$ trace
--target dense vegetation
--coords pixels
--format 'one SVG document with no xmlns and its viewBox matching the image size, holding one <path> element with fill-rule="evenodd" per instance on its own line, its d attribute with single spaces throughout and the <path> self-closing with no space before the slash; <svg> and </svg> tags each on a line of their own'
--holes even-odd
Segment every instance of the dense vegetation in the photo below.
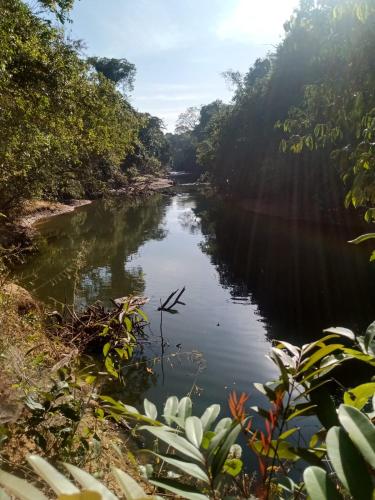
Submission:
<svg viewBox="0 0 375 500">
<path fill-rule="evenodd" d="M 297 210 L 306 210 L 339 207 L 346 193 L 346 205 L 372 207 L 374 200 L 374 181 L 375 151 L 374 145 L 375 109 L 374 81 L 375 71 L 373 56 L 375 45 L 375 2 L 350 0 L 303 0 L 291 19 L 285 23 L 285 37 L 274 52 L 256 62 L 244 76 L 231 71 L 226 74 L 236 88 L 231 104 L 225 105 L 215 102 L 208 106 L 203 106 L 197 120 L 187 129 L 177 129 L 175 135 L 170 139 L 176 168 L 188 170 L 197 163 L 200 168 L 209 172 L 213 181 L 222 191 L 242 197 L 286 202 Z M 212 111 L 207 122 L 207 110 Z"/>
<path fill-rule="evenodd" d="M 90 58 L 86 60 L 82 57 L 80 43 L 66 39 L 63 29 L 54 27 L 50 15 L 43 19 L 43 8 L 54 12 L 60 21 L 65 20 L 72 1 L 51 2 L 44 0 L 38 3 L 39 11 L 34 14 L 22 0 L 0 0 L 0 7 L 0 104 L 1 108 L 0 127 L 1 131 L 0 144 L 0 212 L 8 213 L 18 206 L 21 200 L 35 197 L 58 199 L 99 195 L 107 189 L 121 187 L 138 171 L 155 173 L 160 171 L 168 161 L 167 145 L 162 130 L 163 125 L 158 118 L 136 112 L 127 101 L 126 94 L 134 86 L 135 66 L 124 59 Z"/>
<path fill-rule="evenodd" d="M 109 311 L 97 303 L 81 313 L 65 304 L 63 315 L 56 311 L 46 316 L 35 303 L 21 313 L 16 296 L 17 286 L 7 283 L 6 269 L 0 258 L 0 367 L 4 375 L 0 380 L 0 476 L 0 498 L 46 499 L 33 484 L 36 480 L 23 461 L 27 450 L 30 467 L 50 486 L 58 498 L 72 497 L 90 500 L 117 499 L 97 478 L 129 500 L 147 498 L 147 491 L 118 467 L 112 467 L 118 485 L 108 482 L 109 465 L 115 452 L 127 466 L 131 461 L 156 500 L 166 493 L 193 500 L 246 499 L 373 499 L 375 462 L 375 381 L 375 322 L 362 333 L 338 327 L 326 329 L 324 337 L 300 347 L 284 340 L 271 345 L 269 357 L 275 366 L 275 379 L 253 385 L 262 395 L 262 406 L 250 406 L 249 395 L 232 392 L 228 400 L 230 415 L 219 419 L 221 407 L 213 403 L 199 416 L 194 415 L 191 396 L 167 398 L 161 418 L 155 405 L 144 399 L 144 411 L 105 395 L 112 384 L 121 392 L 127 382 L 144 387 L 157 379 L 152 368 L 158 359 L 149 360 L 142 351 L 147 317 L 139 307 L 146 301 L 136 297 L 121 300 Z M 375 152 L 375 98 L 374 93 L 375 1 L 304 0 L 286 27 L 286 37 L 274 54 L 256 62 L 246 75 L 226 74 L 237 87 L 232 104 L 215 101 L 199 109 L 190 108 L 180 117 L 175 134 L 164 136 L 160 119 L 136 112 L 126 99 L 134 84 L 135 66 L 126 59 L 82 58 L 79 43 L 66 40 L 64 32 L 19 0 L 0 0 L 0 125 L 1 129 L 0 212 L 12 214 L 22 200 L 34 197 L 62 199 L 70 197 L 95 196 L 108 189 L 123 186 L 137 173 L 159 173 L 169 161 L 169 148 L 173 149 L 173 168 L 207 173 L 221 191 L 235 196 L 287 202 L 297 210 L 339 206 L 346 189 L 346 204 L 366 208 L 366 220 L 373 220 Z M 130 238 L 126 216 L 120 208 L 116 219 L 97 235 L 111 271 L 147 237 L 163 237 L 162 212 L 154 207 L 137 221 L 137 230 Z M 126 447 L 131 432 L 139 440 L 146 432 L 155 438 L 150 450 L 142 449 L 153 461 L 140 466 Z M 207 254 L 215 244 L 226 250 L 221 222 L 215 227 L 207 214 L 202 219 Z M 74 0 L 39 0 L 38 5 L 64 23 Z M 65 241 L 71 255 L 64 263 L 73 283 L 81 256 L 73 234 Z M 290 285 L 267 263 L 275 279 L 276 296 Z M 266 245 L 260 232 L 259 250 L 254 249 L 253 262 L 260 268 Z M 75 480 L 75 485 L 36 454 L 45 456 L 62 470 L 62 463 Z M 122 289 L 126 269 L 121 273 L 112 272 L 112 289 Z M 257 470 L 246 471 L 245 453 L 256 457 Z M 222 266 L 217 265 L 223 280 L 236 266 Z M 238 245 L 232 259 L 244 265 Z M 108 241 L 115 238 L 115 251 L 108 250 Z M 95 352 L 95 363 L 83 361 Z M 190 353 L 178 351 L 171 355 L 177 358 Z M 230 230 L 229 235 L 232 256 L 234 238 Z M 304 281 L 319 286 L 313 276 Z M 76 224 L 86 225 L 84 218 L 76 218 Z M 51 277 L 58 280 L 51 261 Z M 161 316 L 162 357 L 164 347 Z M 284 244 L 279 237 L 280 255 Z"/>
</svg>

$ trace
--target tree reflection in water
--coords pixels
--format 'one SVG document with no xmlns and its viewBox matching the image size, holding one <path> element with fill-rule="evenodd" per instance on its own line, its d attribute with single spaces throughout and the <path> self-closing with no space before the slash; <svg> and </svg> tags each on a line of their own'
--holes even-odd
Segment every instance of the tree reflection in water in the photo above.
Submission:
<svg viewBox="0 0 375 500">
<path fill-rule="evenodd" d="M 37 241 L 39 253 L 17 271 L 22 275 L 21 281 L 34 291 L 37 296 L 44 300 L 52 298 L 60 302 L 72 303 L 74 291 L 77 305 L 87 305 L 99 299 L 105 301 L 132 293 L 143 294 L 145 285 L 142 268 L 131 266 L 132 257 L 146 241 L 164 239 L 167 231 L 163 226 L 163 220 L 169 201 L 156 195 L 145 203 L 141 200 L 129 203 L 120 198 L 96 202 L 73 213 L 53 218 L 42 224 L 42 233 Z"/>
<path fill-rule="evenodd" d="M 341 325 L 357 329 L 365 328 L 373 319 L 373 298 L 375 294 L 375 266 L 368 263 L 368 250 L 346 244 L 358 232 L 356 228 L 345 226 L 328 226 L 322 223 L 311 224 L 258 215 L 236 208 L 229 204 L 198 195 L 193 226 L 196 231 L 196 219 L 200 220 L 200 228 L 204 236 L 201 246 L 203 252 L 207 253 L 218 271 L 222 286 L 229 288 L 233 300 L 245 303 L 250 301 L 258 306 L 260 315 L 265 318 L 269 339 L 285 337 L 292 342 L 300 343 L 319 336 L 323 328 L 335 325 Z"/>
</svg>

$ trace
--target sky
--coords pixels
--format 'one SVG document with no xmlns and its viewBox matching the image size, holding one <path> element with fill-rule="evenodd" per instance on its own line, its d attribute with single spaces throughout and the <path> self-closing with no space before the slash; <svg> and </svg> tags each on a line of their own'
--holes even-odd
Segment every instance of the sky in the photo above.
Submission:
<svg viewBox="0 0 375 500">
<path fill-rule="evenodd" d="M 265 55 L 280 42 L 283 32 L 283 23 L 288 19 L 299 2 L 294 0 L 77 0 L 71 15 L 72 22 L 67 28 L 71 37 L 85 41 L 85 54 L 103 57 L 126 58 L 137 66 L 135 88 L 129 100 L 138 111 L 151 113 L 163 119 L 168 131 L 173 131 L 178 115 L 190 106 L 199 106 L 220 98 L 227 103 L 231 98 L 232 92 L 222 76 L 223 72 L 230 69 L 243 72 L 247 71 L 257 58 Z"/>
</svg>

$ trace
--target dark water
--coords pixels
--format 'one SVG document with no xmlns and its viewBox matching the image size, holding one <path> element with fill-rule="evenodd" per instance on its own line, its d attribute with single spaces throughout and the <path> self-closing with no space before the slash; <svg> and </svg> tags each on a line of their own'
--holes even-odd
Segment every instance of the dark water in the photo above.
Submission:
<svg viewBox="0 0 375 500">
<path fill-rule="evenodd" d="M 132 293 L 149 297 L 151 302 L 145 307 L 151 323 L 149 334 L 150 343 L 137 356 L 138 365 L 128 368 L 125 389 L 117 383 L 107 386 L 107 392 L 128 402 L 138 404 L 146 397 L 160 404 L 168 395 L 175 394 L 181 397 L 194 388 L 195 404 L 202 408 L 208 403 L 221 402 L 225 408 L 228 392 L 233 389 L 253 392 L 252 382 L 268 380 L 276 374 L 272 364 L 265 357 L 273 339 L 281 339 L 300 344 L 318 337 L 324 327 L 340 325 L 360 330 L 374 319 L 375 278 L 374 270 L 368 262 L 368 249 L 345 244 L 348 239 L 357 235 L 356 231 L 294 223 L 244 212 L 224 203 L 210 199 L 199 193 L 182 193 L 171 198 L 159 196 L 127 205 L 123 200 L 100 201 L 69 214 L 53 218 L 40 224 L 39 252 L 18 270 L 21 281 L 44 301 L 75 302 L 79 305 L 89 304 L 98 299 L 105 301 Z M 185 286 L 186 290 L 183 299 L 186 305 L 178 307 L 177 314 L 163 314 L 163 334 L 166 343 L 161 363 L 160 314 L 157 310 L 161 298 L 167 297 L 171 291 Z M 258 404 L 258 397 L 252 394 L 252 404 Z"/>
</svg>

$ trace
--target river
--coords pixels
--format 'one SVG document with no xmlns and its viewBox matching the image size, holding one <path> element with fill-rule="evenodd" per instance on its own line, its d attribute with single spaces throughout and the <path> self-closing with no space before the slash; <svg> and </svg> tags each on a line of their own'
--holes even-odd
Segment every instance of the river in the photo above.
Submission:
<svg viewBox="0 0 375 500">
<path fill-rule="evenodd" d="M 39 222 L 37 244 L 40 250 L 17 269 L 18 279 L 39 298 L 52 306 L 55 302 L 74 302 L 78 308 L 100 299 L 109 305 L 110 299 L 132 294 L 147 296 L 150 300 L 145 309 L 150 321 L 149 341 L 137 355 L 135 364 L 127 369 L 125 388 L 116 381 L 107 385 L 107 392 L 132 404 L 139 405 L 145 396 L 160 405 L 168 395 L 175 394 L 180 397 L 191 391 L 196 405 L 201 409 L 211 402 L 221 402 L 225 408 L 228 395 L 232 389 L 251 393 L 251 402 L 256 405 L 260 400 L 252 388 L 252 383 L 265 381 L 277 374 L 271 362 L 265 357 L 274 339 L 281 339 L 300 344 L 318 337 L 324 327 L 338 325 L 358 329 L 364 327 L 374 319 L 375 276 L 368 261 L 368 250 L 345 243 L 357 233 L 343 228 L 304 224 L 244 212 L 227 203 L 194 191 L 179 193 L 173 197 L 156 195 L 149 199 L 127 202 L 121 199 L 97 201 L 74 212 Z M 160 314 L 157 310 L 161 299 L 165 298 L 174 290 L 186 286 L 182 299 L 186 305 L 178 305 L 175 314 L 164 313 L 162 318 L 163 348 L 160 336 Z"/>
</svg>

